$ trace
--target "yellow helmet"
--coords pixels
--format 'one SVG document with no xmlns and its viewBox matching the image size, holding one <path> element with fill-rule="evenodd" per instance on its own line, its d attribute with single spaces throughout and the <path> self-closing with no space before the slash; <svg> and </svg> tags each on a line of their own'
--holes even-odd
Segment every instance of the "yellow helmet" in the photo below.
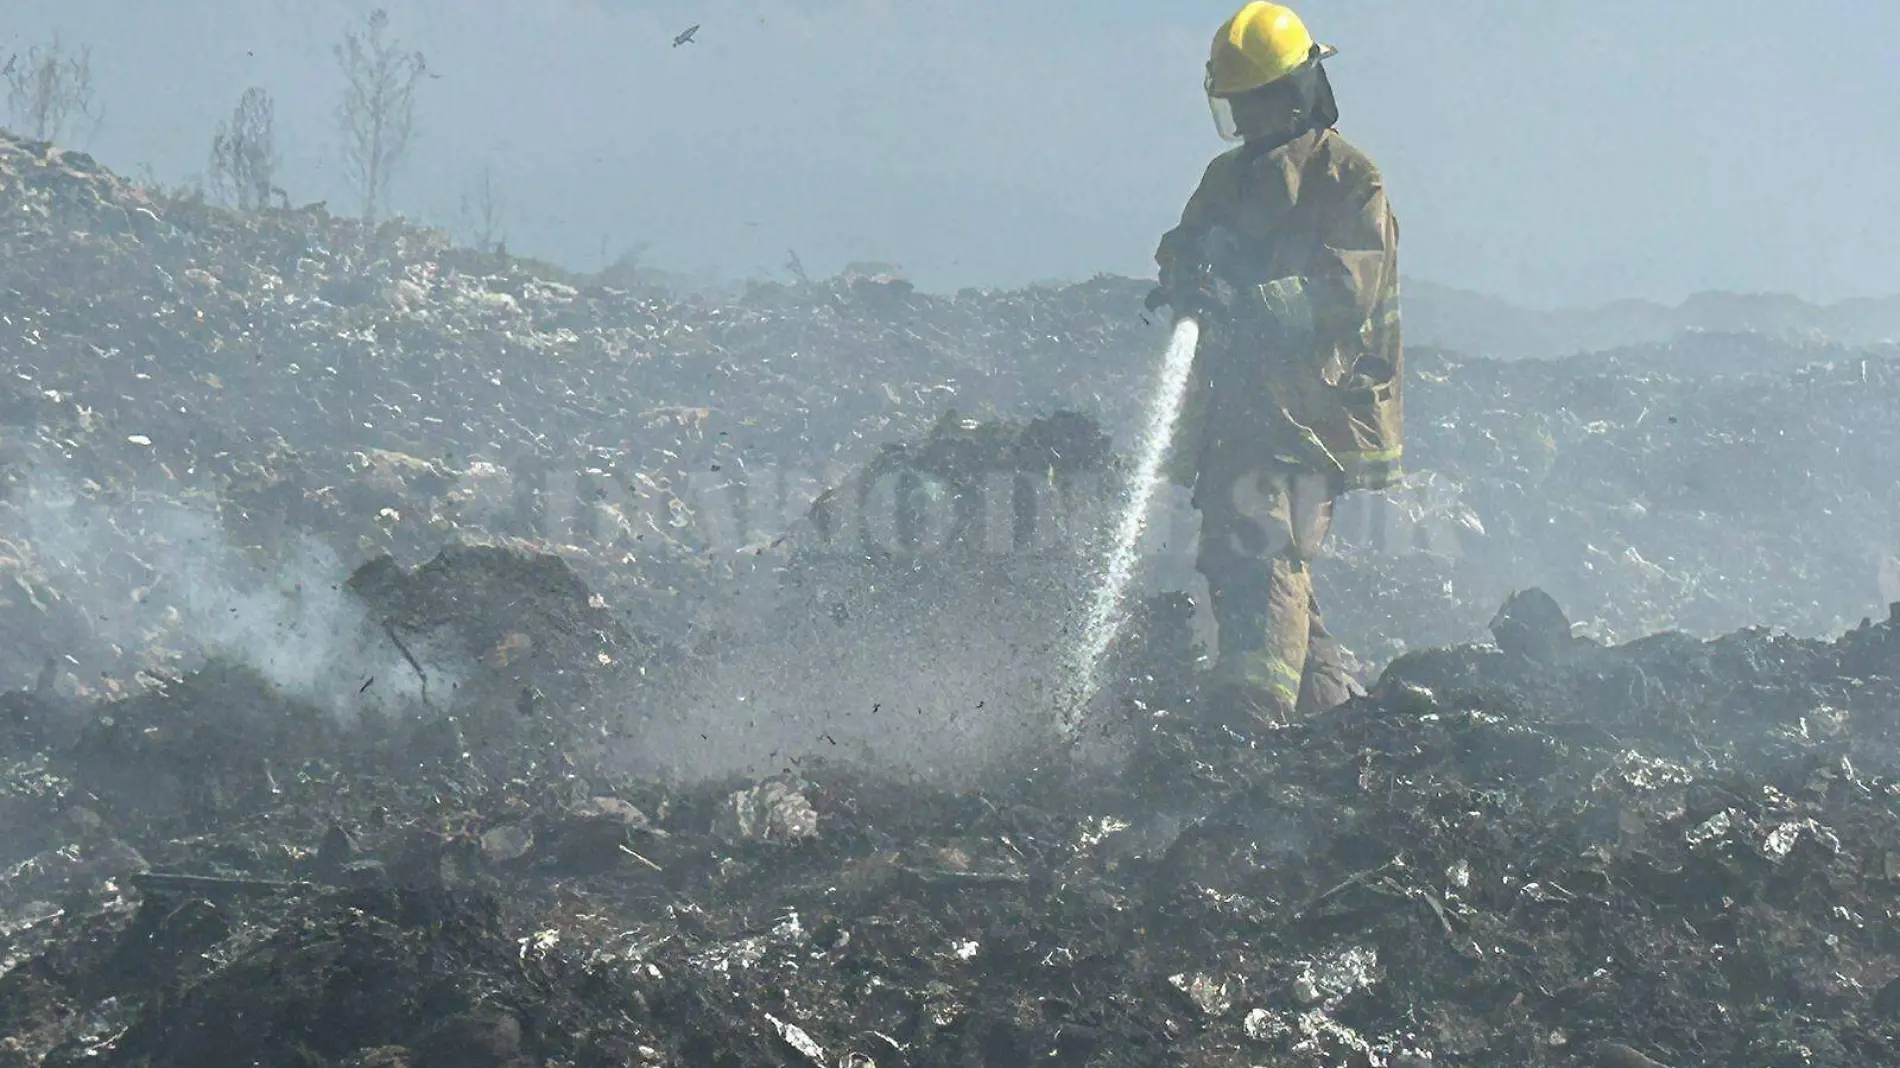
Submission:
<svg viewBox="0 0 1900 1068">
<path fill-rule="evenodd" d="M 1313 59 L 1324 59 L 1336 53 L 1333 47 L 1316 44 L 1300 17 L 1286 6 L 1255 0 L 1246 4 L 1220 27 L 1214 37 L 1207 66 L 1206 91 L 1211 98 L 1228 98 L 1243 94 L 1280 80 Z"/>
</svg>

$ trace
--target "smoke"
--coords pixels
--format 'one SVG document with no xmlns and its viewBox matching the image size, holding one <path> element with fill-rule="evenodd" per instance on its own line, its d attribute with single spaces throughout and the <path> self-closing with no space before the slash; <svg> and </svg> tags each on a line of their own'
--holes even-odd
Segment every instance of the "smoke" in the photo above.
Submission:
<svg viewBox="0 0 1900 1068">
<path fill-rule="evenodd" d="M 1890 553 L 1882 553 L 1877 564 L 1876 583 L 1882 604 L 1890 606 L 1900 602 L 1900 557 Z"/>
<path fill-rule="evenodd" d="M 383 629 L 347 587 L 347 568 L 332 548 L 300 535 L 268 549 L 241 550 L 230 542 L 209 498 L 132 492 L 110 500 L 93 485 L 35 469 L 16 481 L 9 499 L 0 504 L 0 537 L 7 551 L 0 565 L 45 625 L 12 636 L 16 672 L 51 656 L 64 665 L 81 693 L 110 693 L 141 671 L 165 676 L 191 670 L 213 657 L 249 666 L 289 695 L 348 717 L 366 710 L 388 712 L 420 698 L 420 681 Z"/>
</svg>

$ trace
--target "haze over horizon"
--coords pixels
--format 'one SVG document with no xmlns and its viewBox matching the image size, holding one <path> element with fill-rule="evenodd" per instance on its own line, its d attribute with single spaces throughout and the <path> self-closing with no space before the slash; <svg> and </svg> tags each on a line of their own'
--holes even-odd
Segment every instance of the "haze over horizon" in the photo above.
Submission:
<svg viewBox="0 0 1900 1068">
<path fill-rule="evenodd" d="M 818 275 L 859 259 L 896 262 L 925 289 L 1151 273 L 1150 253 L 1221 143 L 1214 135 L 1199 84 L 1207 38 L 1235 0 L 1018 4 L 992 0 L 773 0 L 742 4 L 727 0 L 387 0 L 392 35 L 425 53 L 438 78 L 422 82 L 412 154 L 393 185 L 394 208 L 414 220 L 456 229 L 460 198 L 491 167 L 510 249 L 589 270 L 643 242 L 653 266 L 726 278 L 780 276 L 790 248 Z M 1900 67 L 1890 61 L 1900 8 L 1817 2 L 1790 24 L 1785 6 L 1745 0 L 1712 12 L 1622 0 L 1509 7 L 1455 0 L 1420 8 L 1344 0 L 1297 6 L 1319 37 L 1342 49 L 1330 65 L 1348 135 L 1384 167 L 1402 224 L 1407 275 L 1544 308 L 1634 297 L 1670 302 L 1709 289 L 1782 292 L 1821 302 L 1900 293 L 1900 218 L 1885 209 L 1885 177 L 1900 171 Z M 0 51 L 21 51 L 58 33 L 69 47 L 90 46 L 103 123 L 67 140 L 116 170 L 181 184 L 204 170 L 211 133 L 251 84 L 274 94 L 289 196 L 354 211 L 338 165 L 336 42 L 378 4 L 340 0 L 179 0 L 160 6 L 109 0 L 15 0 L 0 17 Z M 674 49 L 673 35 L 700 22 L 697 42 Z"/>
</svg>

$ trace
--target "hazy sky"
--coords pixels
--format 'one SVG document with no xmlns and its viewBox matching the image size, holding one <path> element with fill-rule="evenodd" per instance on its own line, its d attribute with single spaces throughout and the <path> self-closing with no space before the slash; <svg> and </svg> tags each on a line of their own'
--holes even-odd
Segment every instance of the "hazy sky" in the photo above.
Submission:
<svg viewBox="0 0 1900 1068">
<path fill-rule="evenodd" d="M 487 165 L 504 195 L 510 247 L 587 268 L 639 241 L 659 266 L 748 276 L 779 271 L 792 247 L 816 275 L 858 258 L 896 261 L 926 288 L 1151 272 L 1150 254 L 1211 156 L 1220 150 L 1199 88 L 1207 40 L 1234 0 L 389 0 L 393 34 L 425 52 L 441 78 L 423 83 L 413 155 L 393 194 L 410 217 L 452 225 L 461 193 Z M 1781 2 L 1338 0 L 1300 8 L 1319 36 L 1342 49 L 1331 65 L 1347 133 L 1383 165 L 1402 222 L 1406 273 L 1545 306 L 1635 296 L 1672 300 L 1704 288 L 1779 290 L 1823 300 L 1900 293 L 1900 222 L 1889 193 L 1900 170 L 1900 5 L 1828 0 L 1796 7 Z M 91 47 L 105 120 L 85 146 L 122 173 L 146 165 L 168 182 L 203 171 L 210 133 L 250 84 L 276 95 L 290 196 L 352 211 L 337 158 L 335 40 L 375 4 L 330 0 L 9 0 L 0 10 L 0 48 L 21 48 L 54 32 Z M 701 22 L 698 44 L 672 49 L 673 33 Z"/>
</svg>

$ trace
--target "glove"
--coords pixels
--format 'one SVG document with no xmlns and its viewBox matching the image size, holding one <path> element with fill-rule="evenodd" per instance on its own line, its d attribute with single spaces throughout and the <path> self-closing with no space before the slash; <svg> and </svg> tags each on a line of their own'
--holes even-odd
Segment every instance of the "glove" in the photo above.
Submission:
<svg viewBox="0 0 1900 1068">
<path fill-rule="evenodd" d="M 1239 303 L 1235 289 L 1204 266 L 1170 268 L 1164 271 L 1160 284 L 1150 291 L 1143 305 L 1151 313 L 1166 304 L 1174 311 L 1176 318 L 1193 317 L 1202 320 L 1205 326 L 1210 319 L 1232 319 Z"/>
</svg>

